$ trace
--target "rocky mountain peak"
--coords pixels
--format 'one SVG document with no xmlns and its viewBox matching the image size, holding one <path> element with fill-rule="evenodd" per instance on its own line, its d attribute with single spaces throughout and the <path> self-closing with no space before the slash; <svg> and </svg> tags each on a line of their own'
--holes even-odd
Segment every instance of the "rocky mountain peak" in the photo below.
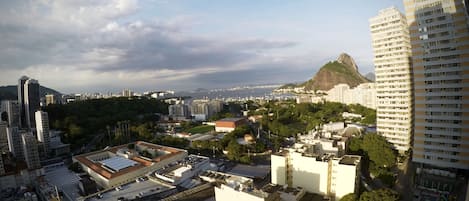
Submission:
<svg viewBox="0 0 469 201">
<path fill-rule="evenodd" d="M 338 62 L 345 65 L 346 66 L 351 67 L 356 71 L 358 72 L 358 67 L 353 58 L 349 55 L 345 53 L 341 53 L 337 59 L 337 63 Z"/>
</svg>

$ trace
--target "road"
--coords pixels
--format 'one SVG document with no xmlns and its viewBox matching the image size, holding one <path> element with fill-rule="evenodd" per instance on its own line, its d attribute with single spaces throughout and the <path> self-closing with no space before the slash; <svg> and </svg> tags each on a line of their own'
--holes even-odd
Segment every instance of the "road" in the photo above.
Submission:
<svg viewBox="0 0 469 201">
<path fill-rule="evenodd" d="M 407 158 L 406 159 L 402 164 L 398 165 L 398 173 L 396 183 L 394 186 L 394 190 L 395 190 L 402 196 L 402 200 L 406 201 L 409 200 L 409 201 L 413 200 L 413 193 L 412 188 L 411 181 L 413 177 L 413 173 L 412 162 L 408 161 L 411 159 Z"/>
</svg>

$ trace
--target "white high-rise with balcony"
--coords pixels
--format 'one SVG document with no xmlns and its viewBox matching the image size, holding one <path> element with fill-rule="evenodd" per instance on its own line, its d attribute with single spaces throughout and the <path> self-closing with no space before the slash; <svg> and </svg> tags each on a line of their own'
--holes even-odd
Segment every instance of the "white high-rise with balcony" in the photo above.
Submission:
<svg viewBox="0 0 469 201">
<path fill-rule="evenodd" d="M 388 140 L 402 154 L 411 147 L 412 140 L 413 106 L 412 80 L 411 57 L 411 48 L 408 25 L 405 16 L 395 8 L 391 7 L 380 11 L 378 15 L 369 19 L 370 25 L 374 56 L 374 60 L 376 79 L 377 107 L 377 132 Z"/>
<path fill-rule="evenodd" d="M 36 125 L 37 135 L 37 140 L 43 144 L 43 147 L 46 155 L 49 149 L 50 139 L 49 128 L 49 124 L 48 113 L 46 112 L 40 111 L 36 111 L 35 114 Z"/>
</svg>

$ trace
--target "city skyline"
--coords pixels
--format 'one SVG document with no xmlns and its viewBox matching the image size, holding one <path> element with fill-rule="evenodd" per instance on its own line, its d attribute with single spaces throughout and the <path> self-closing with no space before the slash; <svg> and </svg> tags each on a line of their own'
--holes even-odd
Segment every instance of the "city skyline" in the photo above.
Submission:
<svg viewBox="0 0 469 201">
<path fill-rule="evenodd" d="M 65 93 L 89 91 L 118 91 L 124 88 L 140 91 L 160 89 L 189 90 L 199 88 L 216 88 L 252 84 L 280 83 L 306 81 L 324 64 L 343 52 L 349 53 L 357 61 L 361 74 L 373 72 L 373 65 L 368 20 L 378 9 L 395 6 L 402 11 L 403 7 L 401 0 L 370 1 L 359 4 L 345 1 L 337 3 L 299 1 L 295 2 L 213 2 L 151 1 L 122 1 L 97 2 L 90 1 L 70 2 L 2 2 L 1 10 L 0 31 L 2 49 L 0 85 L 12 85 L 22 74 L 41 80 L 41 84 Z"/>
</svg>

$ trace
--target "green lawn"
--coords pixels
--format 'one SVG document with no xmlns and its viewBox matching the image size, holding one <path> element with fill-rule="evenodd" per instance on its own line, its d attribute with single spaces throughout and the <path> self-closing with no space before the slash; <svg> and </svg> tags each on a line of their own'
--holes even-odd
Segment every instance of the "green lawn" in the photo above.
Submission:
<svg viewBox="0 0 469 201">
<path fill-rule="evenodd" d="M 185 130 L 186 132 L 195 134 L 196 133 L 206 133 L 212 131 L 216 130 L 215 129 L 215 127 L 210 125 L 202 125 L 198 126 Z"/>
</svg>

